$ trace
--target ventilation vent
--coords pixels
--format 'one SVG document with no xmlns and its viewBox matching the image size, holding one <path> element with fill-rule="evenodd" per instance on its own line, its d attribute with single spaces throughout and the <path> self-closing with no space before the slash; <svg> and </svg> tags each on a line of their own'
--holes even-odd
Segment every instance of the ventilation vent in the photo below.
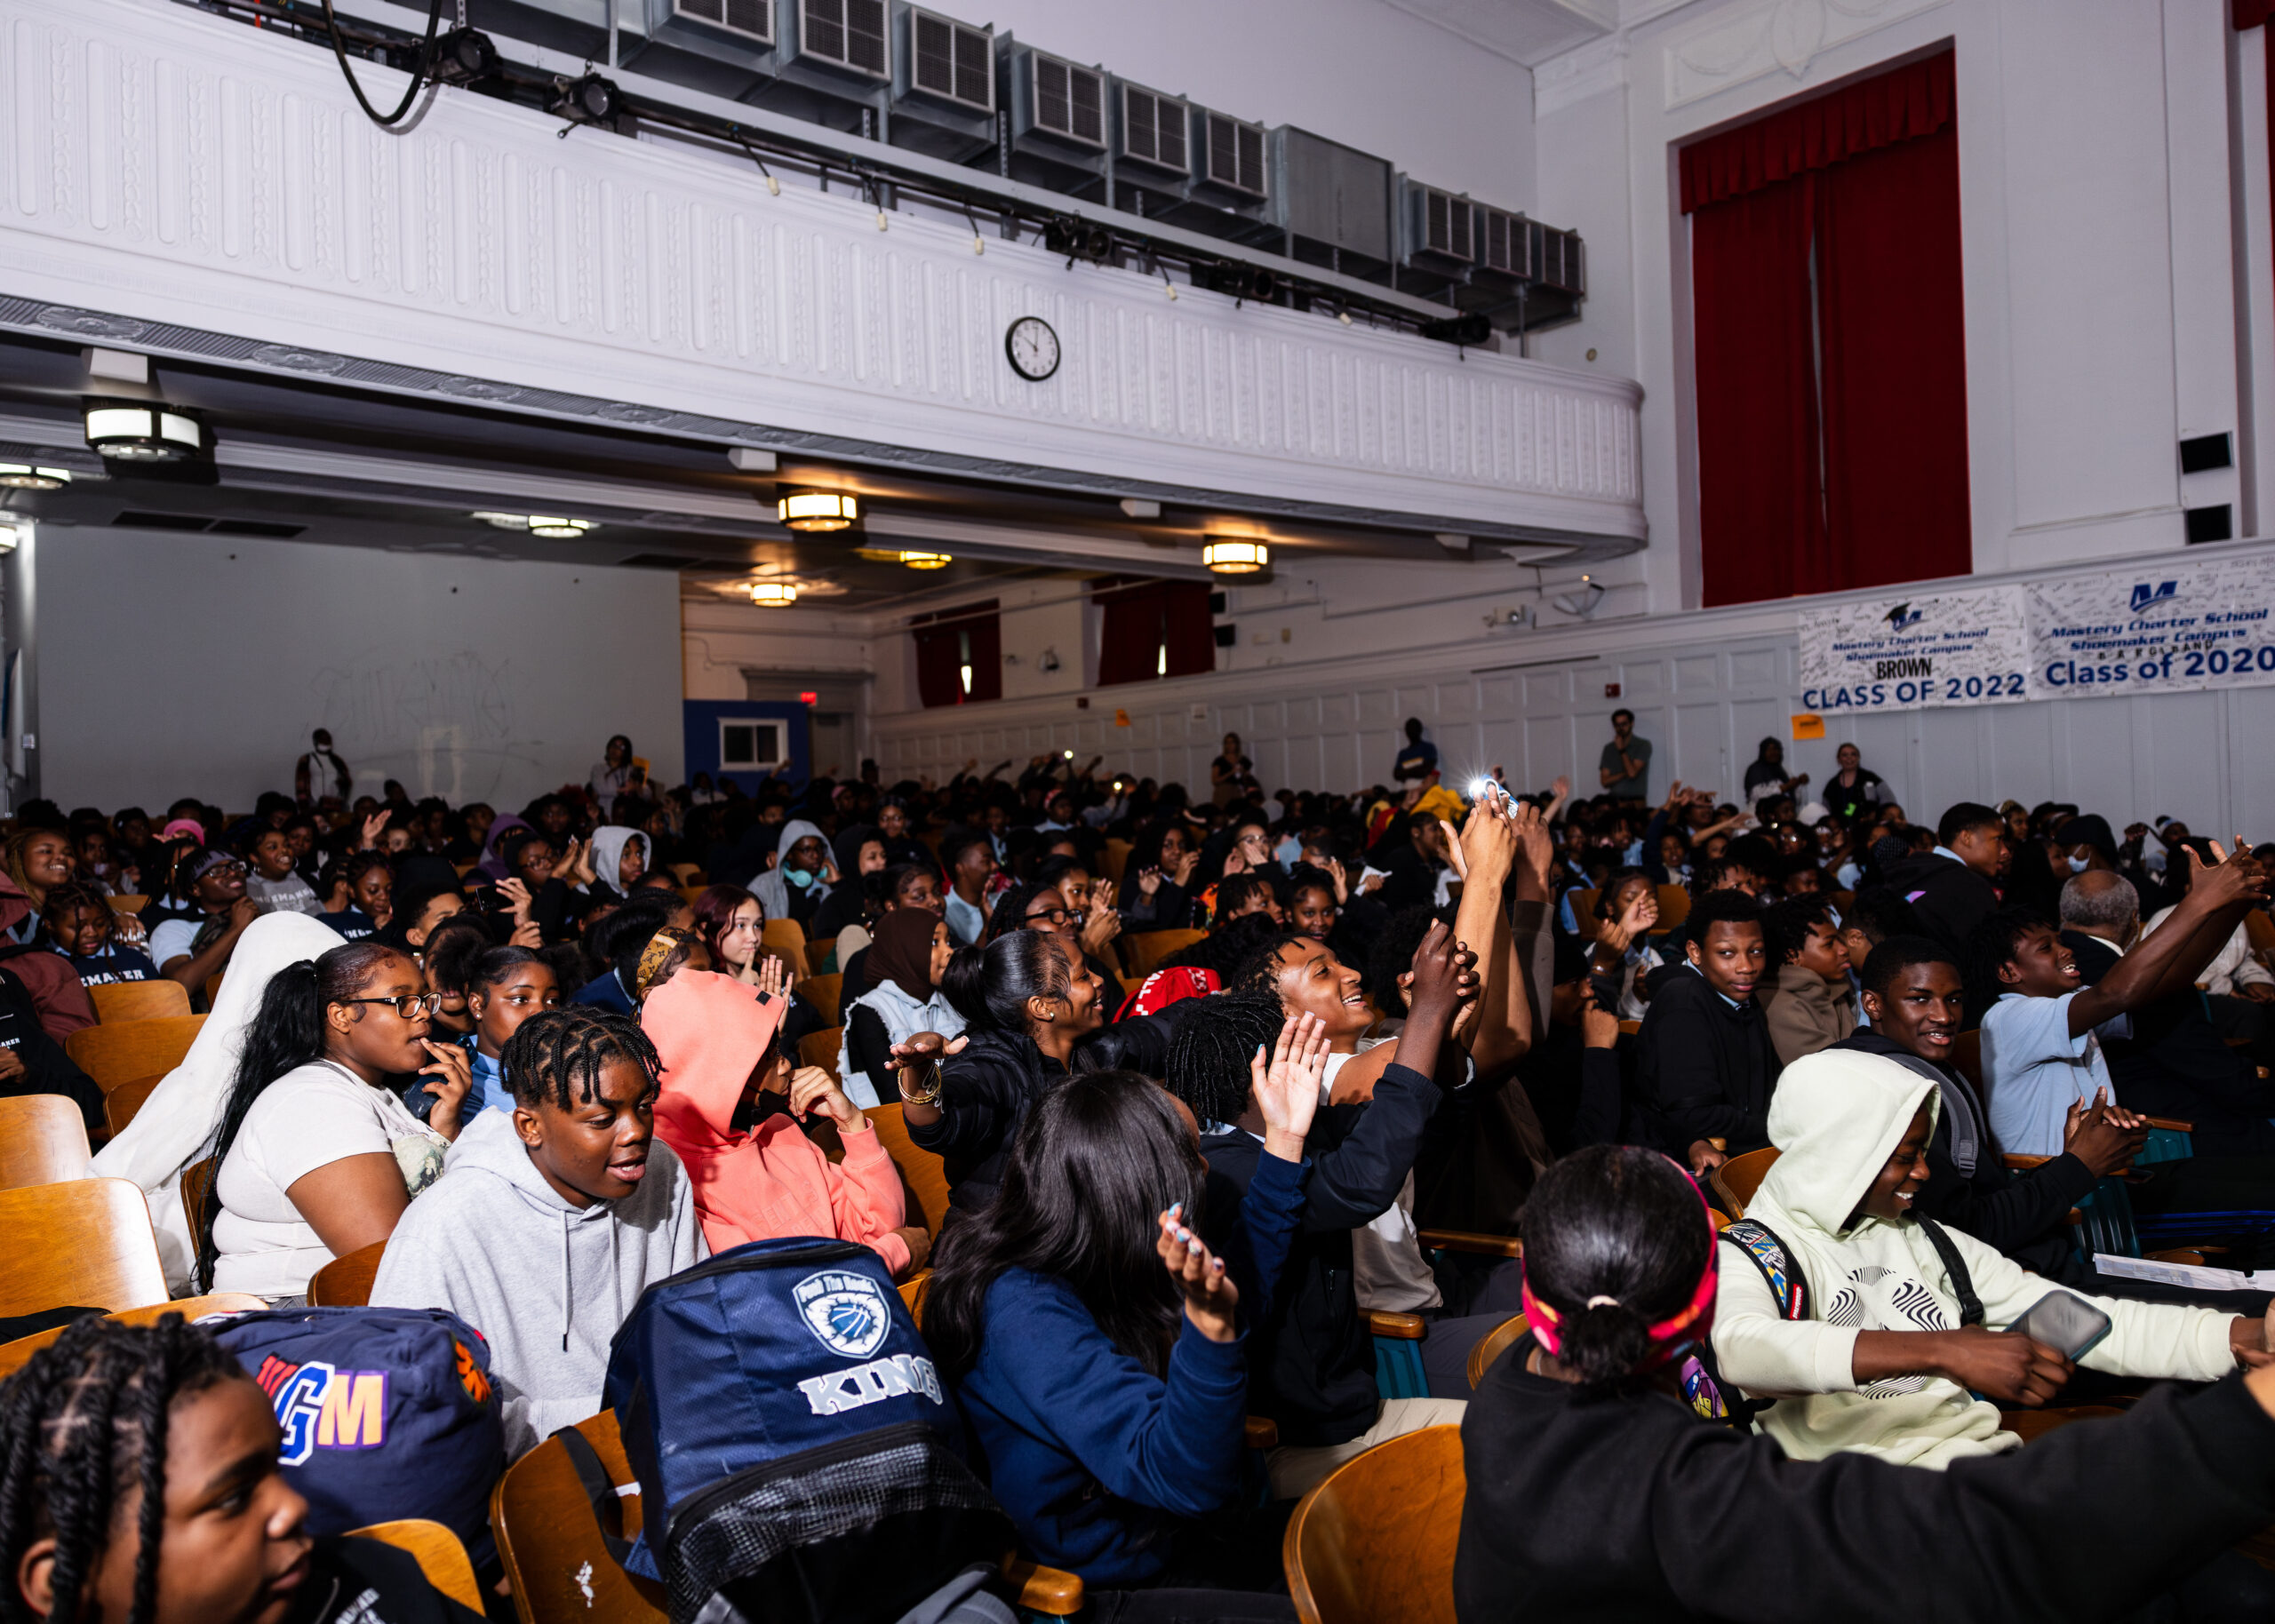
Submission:
<svg viewBox="0 0 2275 1624">
<path fill-rule="evenodd" d="M 890 76 L 890 58 L 886 31 L 886 0 L 802 0 L 802 53 L 880 79 Z"/>
<path fill-rule="evenodd" d="M 980 111 L 994 111 L 993 47 L 989 33 L 922 11 L 911 11 L 912 82 L 915 89 Z"/>
<path fill-rule="evenodd" d="M 1541 227 L 1539 280 L 1546 285 L 1579 296 L 1586 293 L 1583 240 L 1577 232 Z"/>
<path fill-rule="evenodd" d="M 1529 224 L 1525 219 L 1498 210 L 1481 207 L 1475 212 L 1481 219 L 1481 253 L 1477 257 L 1485 268 L 1520 280 L 1537 280 L 1537 274 L 1529 243 Z"/>
<path fill-rule="evenodd" d="M 1473 259 L 1471 204 L 1465 200 L 1432 189 L 1424 189 L 1425 244 L 1431 251 L 1451 259 Z"/>
<path fill-rule="evenodd" d="M 207 517 L 133 511 L 118 513 L 113 521 L 116 527 L 161 530 L 202 532 L 207 530 L 213 521 Z"/>
<path fill-rule="evenodd" d="M 1034 124 L 1038 129 L 1084 145 L 1102 148 L 1106 146 L 1104 125 L 1105 103 L 1103 77 L 1098 73 L 1036 52 L 1031 54 L 1034 76 Z"/>
<path fill-rule="evenodd" d="M 231 536 L 288 539 L 302 534 L 307 527 L 291 523 L 244 520 L 222 520 L 212 522 L 208 533 Z"/>
<path fill-rule="evenodd" d="M 1265 131 L 1261 126 L 1249 124 L 1220 114 L 1208 113 L 1205 179 L 1216 185 L 1260 198 L 1267 195 L 1265 171 Z"/>
<path fill-rule="evenodd" d="M 617 561 L 618 567 L 668 569 L 681 571 L 711 569 L 714 570 L 722 567 L 718 561 L 701 558 L 691 555 L 648 553 L 621 558 Z"/>
<path fill-rule="evenodd" d="M 1121 86 L 1122 100 L 1122 157 L 1188 175 L 1188 105 L 1177 99 L 1160 95 L 1126 84 Z"/>
<path fill-rule="evenodd" d="M 771 0 L 673 0 L 674 17 L 697 21 L 757 43 L 770 44 L 773 43 Z"/>
</svg>

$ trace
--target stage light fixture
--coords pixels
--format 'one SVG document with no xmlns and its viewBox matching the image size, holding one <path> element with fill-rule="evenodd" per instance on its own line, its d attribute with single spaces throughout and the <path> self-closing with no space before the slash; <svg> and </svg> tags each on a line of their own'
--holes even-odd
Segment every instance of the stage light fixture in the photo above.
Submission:
<svg viewBox="0 0 2275 1624">
<path fill-rule="evenodd" d="M 612 82 L 597 74 L 588 74 L 578 78 L 559 80 L 546 111 L 574 123 L 604 124 L 612 123 L 622 108 L 621 92 Z"/>
</svg>

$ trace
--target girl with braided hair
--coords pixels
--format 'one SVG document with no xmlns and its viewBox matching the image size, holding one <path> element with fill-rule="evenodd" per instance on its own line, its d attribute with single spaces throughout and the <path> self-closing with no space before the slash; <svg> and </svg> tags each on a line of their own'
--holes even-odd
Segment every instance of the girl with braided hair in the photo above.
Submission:
<svg viewBox="0 0 2275 1624">
<path fill-rule="evenodd" d="M 501 1062 L 511 1109 L 480 1111 L 453 1148 L 447 1174 L 404 1217 L 385 1251 L 370 1296 L 373 1305 L 448 1309 L 481 1330 L 490 1343 L 510 1455 L 518 1457 L 559 1428 L 597 1413 L 612 1337 L 646 1286 L 709 1256 L 685 1166 L 652 1130 L 661 1063 L 635 1017 L 583 1005 L 530 1013 L 505 1044 Z"/>
<path fill-rule="evenodd" d="M 278 1473 L 279 1429 L 268 1398 L 207 1332 L 170 1314 L 154 1326 L 130 1326 L 94 1317 L 76 1323 L 0 1388 L 0 1540 L 4 1540 L 5 1580 L 0 1583 L 0 1621 L 95 1619 L 132 1624 L 467 1624 L 480 1616 L 433 1589 L 409 1553 L 369 1539 L 311 1539 L 303 1524 L 307 1504 Z"/>
</svg>

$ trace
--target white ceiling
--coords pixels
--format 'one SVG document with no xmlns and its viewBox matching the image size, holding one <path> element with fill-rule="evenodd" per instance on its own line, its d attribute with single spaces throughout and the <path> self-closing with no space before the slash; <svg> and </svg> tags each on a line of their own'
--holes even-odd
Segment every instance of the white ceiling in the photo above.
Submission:
<svg viewBox="0 0 2275 1624">
<path fill-rule="evenodd" d="M 1385 4 L 1454 34 L 1471 44 L 1531 67 L 1616 31 L 1619 20 L 1619 0 L 1383 0 Z"/>
</svg>

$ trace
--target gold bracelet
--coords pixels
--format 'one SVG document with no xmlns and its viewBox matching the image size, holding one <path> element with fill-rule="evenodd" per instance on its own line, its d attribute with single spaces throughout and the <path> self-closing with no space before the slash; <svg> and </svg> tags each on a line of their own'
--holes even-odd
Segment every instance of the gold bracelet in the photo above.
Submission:
<svg viewBox="0 0 2275 1624">
<path fill-rule="evenodd" d="M 938 1060 L 930 1057 L 918 1057 L 913 1064 L 906 1064 L 898 1071 L 899 1092 L 904 1103 L 931 1106 L 940 1098 L 943 1087 L 942 1071 Z M 926 1080 L 919 1082 L 914 1080 L 914 1075 L 919 1067 L 922 1068 Z"/>
</svg>

